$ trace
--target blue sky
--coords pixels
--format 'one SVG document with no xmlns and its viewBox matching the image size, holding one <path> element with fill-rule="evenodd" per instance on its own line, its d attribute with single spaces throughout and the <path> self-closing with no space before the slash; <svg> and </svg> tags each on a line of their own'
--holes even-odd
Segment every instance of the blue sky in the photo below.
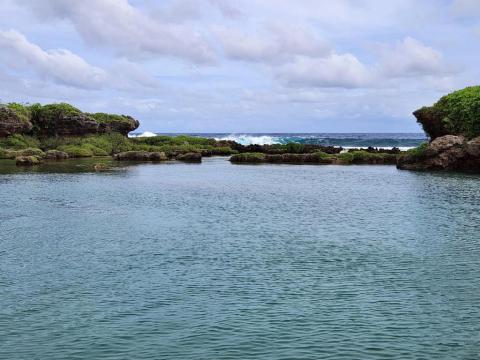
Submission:
<svg viewBox="0 0 480 360">
<path fill-rule="evenodd" d="M 86 111 L 101 111 L 133 115 L 142 122 L 141 131 L 176 132 L 420 132 L 411 112 L 421 106 L 431 104 L 447 92 L 478 83 L 480 56 L 480 0 L 389 0 L 144 0 L 0 0 L 2 15 L 0 22 L 0 98 L 2 102 L 69 102 Z"/>
</svg>

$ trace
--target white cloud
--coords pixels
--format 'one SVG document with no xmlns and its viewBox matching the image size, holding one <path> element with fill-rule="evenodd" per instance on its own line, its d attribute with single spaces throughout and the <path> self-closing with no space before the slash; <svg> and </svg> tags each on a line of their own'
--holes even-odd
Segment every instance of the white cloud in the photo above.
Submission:
<svg viewBox="0 0 480 360">
<path fill-rule="evenodd" d="M 368 68 L 363 64 L 352 54 L 340 54 L 332 53 L 329 57 L 321 58 L 297 57 L 294 61 L 279 68 L 277 72 L 278 78 L 290 86 L 303 87 L 326 87 L 351 88 L 364 87 L 369 85 L 371 80 L 371 74 Z"/>
<path fill-rule="evenodd" d="M 123 59 L 116 62 L 109 71 L 109 84 L 116 89 L 125 90 L 136 90 L 139 88 L 149 88 L 156 89 L 159 85 L 158 81 L 149 74 L 140 66 L 135 63 Z"/>
<path fill-rule="evenodd" d="M 420 42 L 410 37 L 406 37 L 403 41 L 398 43 L 393 47 L 383 49 L 383 53 L 380 60 L 380 68 L 382 73 L 388 77 L 410 77 L 430 75 L 439 75 L 447 73 L 449 70 L 443 61 L 441 54 L 436 50 L 430 47 L 426 46 Z"/>
<path fill-rule="evenodd" d="M 264 62 L 284 62 L 290 60 L 297 55 L 312 56 L 327 56 L 331 51 L 329 47 L 324 40 L 319 38 L 315 32 L 305 27 L 271 24 L 266 29 L 259 31 L 246 32 L 241 30 L 229 28 L 217 28 L 215 32 L 219 39 L 227 56 L 232 59 L 237 60 Z"/>
<path fill-rule="evenodd" d="M 454 15 L 461 17 L 475 17 L 480 15 L 480 2 L 477 0 L 454 0 L 451 6 L 452 12 L 453 10 Z"/>
<path fill-rule="evenodd" d="M 101 88 L 107 77 L 106 73 L 103 69 L 90 65 L 81 57 L 65 49 L 44 50 L 35 44 L 29 42 L 25 36 L 14 30 L 0 31 L 0 55 L 12 64 L 12 59 L 16 60 L 15 67 L 27 67 L 33 69 L 39 76 L 51 79 L 60 84 L 82 88 Z"/>
<path fill-rule="evenodd" d="M 154 55 L 169 56 L 185 59 L 195 63 L 214 63 L 214 52 L 203 34 L 192 26 L 171 22 L 160 22 L 143 12 L 138 8 L 131 6 L 127 0 L 87 0 L 77 1 L 63 0 L 37 1 L 33 2 L 24 0 L 23 4 L 29 6 L 39 17 L 60 18 L 69 20 L 78 32 L 88 43 L 98 46 L 106 46 L 116 49 L 122 55 L 132 58 L 142 57 L 146 54 Z"/>
</svg>

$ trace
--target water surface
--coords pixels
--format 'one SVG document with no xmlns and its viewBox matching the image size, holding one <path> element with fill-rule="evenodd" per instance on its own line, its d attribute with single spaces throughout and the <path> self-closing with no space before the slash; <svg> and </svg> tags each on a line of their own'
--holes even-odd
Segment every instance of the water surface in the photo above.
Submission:
<svg viewBox="0 0 480 360">
<path fill-rule="evenodd" d="M 231 165 L 223 158 L 211 158 L 200 165 L 175 163 L 126 166 L 104 173 L 84 172 L 91 169 L 88 162 L 70 162 L 33 169 L 18 169 L 4 161 L 0 165 L 0 359 L 476 359 L 480 358 L 480 176 L 398 171 L 392 166 L 355 166 Z"/>
</svg>

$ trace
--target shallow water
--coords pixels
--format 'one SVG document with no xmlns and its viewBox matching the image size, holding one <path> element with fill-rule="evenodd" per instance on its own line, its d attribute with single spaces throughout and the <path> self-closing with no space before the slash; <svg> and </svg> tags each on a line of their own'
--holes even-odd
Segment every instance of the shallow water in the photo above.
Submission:
<svg viewBox="0 0 480 360">
<path fill-rule="evenodd" d="M 104 173 L 83 172 L 67 173 L 68 169 L 89 169 L 85 162 L 70 162 L 34 170 L 18 169 L 4 162 L 0 164 L 0 359 L 421 359 L 479 359 L 480 351 L 480 176 L 398 171 L 392 166 L 357 166 L 231 165 L 223 158 L 211 158 L 200 165 L 172 163 L 128 166 Z"/>
</svg>

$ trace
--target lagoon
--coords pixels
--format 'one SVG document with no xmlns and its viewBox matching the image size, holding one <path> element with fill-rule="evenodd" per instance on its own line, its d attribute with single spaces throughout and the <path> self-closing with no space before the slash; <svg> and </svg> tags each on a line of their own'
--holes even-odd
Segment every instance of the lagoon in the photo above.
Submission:
<svg viewBox="0 0 480 360">
<path fill-rule="evenodd" d="M 89 161 L 73 160 L 55 165 L 24 169 L 3 160 L 0 165 L 0 359 L 321 359 L 325 358 L 346 359 L 477 359 L 480 355 L 480 176 L 449 173 L 418 173 L 398 170 L 393 166 L 233 165 L 221 158 L 206 158 L 202 164 L 175 163 L 120 165 L 109 172 L 92 173 Z"/>
</svg>

